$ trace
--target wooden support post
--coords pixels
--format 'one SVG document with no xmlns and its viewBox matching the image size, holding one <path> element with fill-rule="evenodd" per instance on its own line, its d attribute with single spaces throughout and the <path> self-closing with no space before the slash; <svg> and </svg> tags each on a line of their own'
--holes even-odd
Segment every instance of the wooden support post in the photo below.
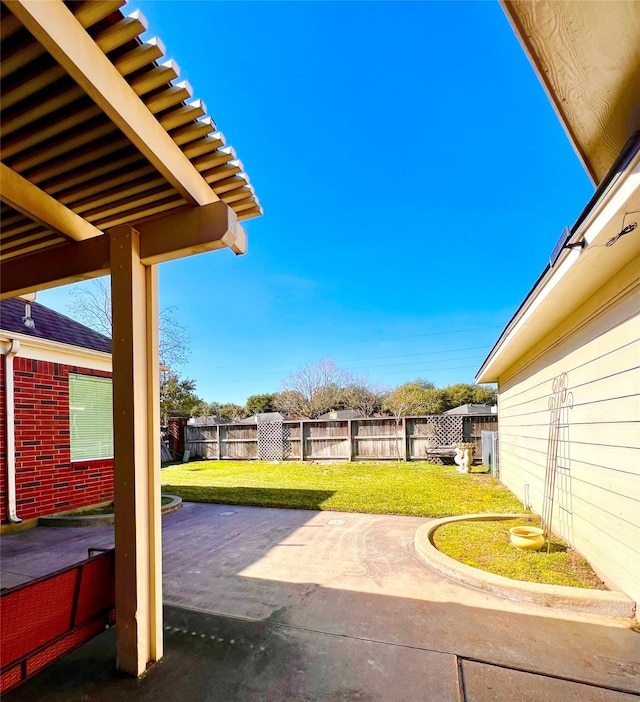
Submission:
<svg viewBox="0 0 640 702">
<path fill-rule="evenodd" d="M 114 490 L 116 508 L 115 527 L 116 573 L 116 664 L 118 669 L 133 675 L 141 675 L 151 662 L 159 660 L 163 654 L 160 472 L 159 369 L 158 345 L 157 270 L 155 266 L 144 266 L 140 260 L 140 236 L 130 226 L 119 226 L 109 231 L 112 280 L 113 333 Z"/>
<path fill-rule="evenodd" d="M 300 420 L 300 441 L 301 445 L 300 454 L 301 461 L 305 461 L 305 445 L 304 426 L 304 422 Z"/>
<path fill-rule="evenodd" d="M 353 461 L 353 443 L 352 420 L 348 418 L 348 439 L 349 445 L 348 449 L 349 449 L 348 459 L 350 462 Z"/>
<path fill-rule="evenodd" d="M 222 443 L 221 430 L 221 426 L 219 423 L 216 428 L 217 428 L 217 460 L 220 461 L 222 456 Z"/>
</svg>

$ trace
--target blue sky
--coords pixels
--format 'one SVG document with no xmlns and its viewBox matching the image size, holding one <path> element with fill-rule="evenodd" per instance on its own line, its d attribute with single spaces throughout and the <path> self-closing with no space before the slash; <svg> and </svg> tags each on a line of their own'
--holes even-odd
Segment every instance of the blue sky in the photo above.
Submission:
<svg viewBox="0 0 640 702">
<path fill-rule="evenodd" d="M 248 395 L 279 390 L 282 378 L 305 363 L 327 357 L 374 382 L 393 386 L 420 376 L 440 386 L 471 381 L 493 343 L 539 275 L 563 227 L 574 222 L 593 189 L 498 2 L 158 2 L 131 2 L 128 12 L 139 7 L 149 21 L 150 34 L 159 36 L 187 79 L 245 165 L 266 214 L 246 223 L 250 251 L 240 258 L 225 250 L 161 265 L 160 272 L 161 307 L 174 306 L 174 317 L 186 327 L 191 341 L 190 361 L 180 373 L 196 380 L 198 394 L 208 401 L 244 403 Z M 68 289 L 39 293 L 39 301 L 68 314 Z"/>
</svg>

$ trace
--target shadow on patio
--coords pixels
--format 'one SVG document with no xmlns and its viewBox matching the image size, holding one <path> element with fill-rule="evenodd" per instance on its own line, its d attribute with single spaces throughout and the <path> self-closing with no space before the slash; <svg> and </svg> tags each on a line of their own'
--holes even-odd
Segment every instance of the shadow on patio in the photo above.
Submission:
<svg viewBox="0 0 640 702">
<path fill-rule="evenodd" d="M 388 516 L 250 508 L 224 505 L 186 504 L 182 510 L 164 519 L 165 658 L 138 681 L 122 676 L 115 671 L 115 633 L 112 629 L 49 668 L 5 699 L 9 702 L 39 700 L 174 700 L 276 701 L 287 700 L 472 701 L 562 699 L 566 702 L 590 699 L 601 702 L 631 700 L 640 689 L 640 636 L 618 622 L 582 615 L 561 613 L 505 601 L 453 584 L 425 568 L 412 551 L 413 534 L 424 519 Z"/>
</svg>

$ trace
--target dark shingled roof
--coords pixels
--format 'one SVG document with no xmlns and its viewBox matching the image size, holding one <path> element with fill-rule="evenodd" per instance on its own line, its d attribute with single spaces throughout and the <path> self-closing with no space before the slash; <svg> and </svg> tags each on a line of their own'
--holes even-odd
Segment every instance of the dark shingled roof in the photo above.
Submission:
<svg viewBox="0 0 640 702">
<path fill-rule="evenodd" d="M 454 408 L 443 413 L 446 415 L 487 415 L 494 414 L 497 418 L 497 412 L 492 411 L 492 407 L 484 404 L 466 404 L 461 406 Z"/>
<path fill-rule="evenodd" d="M 93 330 L 88 327 L 36 302 L 31 302 L 31 317 L 35 323 L 35 328 L 30 328 L 24 325 L 23 320 L 25 313 L 25 301 L 18 299 L 0 300 L 0 329 L 6 332 L 20 333 L 24 335 L 102 352 L 111 353 L 111 339 Z"/>
</svg>

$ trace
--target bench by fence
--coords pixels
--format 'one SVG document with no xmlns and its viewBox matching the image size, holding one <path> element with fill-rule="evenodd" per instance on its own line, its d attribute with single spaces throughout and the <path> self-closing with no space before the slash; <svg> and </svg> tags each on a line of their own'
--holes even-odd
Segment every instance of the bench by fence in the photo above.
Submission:
<svg viewBox="0 0 640 702">
<path fill-rule="evenodd" d="M 81 645 L 114 623 L 115 581 L 114 550 L 109 550 L 62 570 L 3 591 L 0 596 L 0 694 L 9 691 L 48 665 Z"/>
</svg>

